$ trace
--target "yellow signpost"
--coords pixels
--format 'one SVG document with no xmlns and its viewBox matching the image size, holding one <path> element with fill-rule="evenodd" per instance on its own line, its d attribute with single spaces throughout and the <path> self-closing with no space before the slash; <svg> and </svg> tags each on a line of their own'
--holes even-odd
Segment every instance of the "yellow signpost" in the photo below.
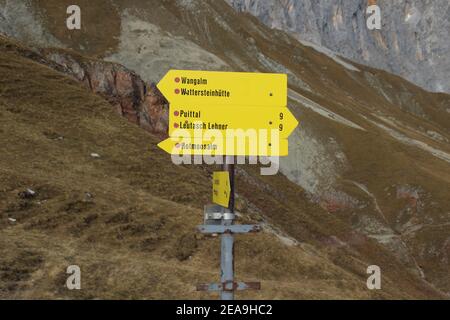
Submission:
<svg viewBox="0 0 450 320">
<path fill-rule="evenodd" d="M 190 70 L 170 70 L 159 83 L 157 86 L 170 103 L 187 106 L 212 105 L 257 106 L 273 107 L 277 106 L 282 107 L 287 107 L 287 74 L 253 73 L 229 72 L 192 71 Z"/>
<path fill-rule="evenodd" d="M 170 137 L 158 144 L 159 147 L 168 153 L 174 155 L 193 155 L 216 156 L 226 155 L 231 156 L 288 156 L 288 139 L 280 139 L 272 140 L 269 136 L 265 139 L 254 138 L 250 136 L 236 136 L 232 138 L 217 138 L 210 131 L 207 137 Z M 221 136 L 220 130 L 216 135 Z"/>
<path fill-rule="evenodd" d="M 281 138 L 287 138 L 297 126 L 298 122 L 287 107 L 262 108 L 254 107 L 242 107 L 206 106 L 183 107 L 173 103 L 170 107 L 169 126 L 169 137 L 178 136 L 175 134 L 187 133 L 192 137 L 204 134 L 206 130 L 219 130 L 225 135 L 226 131 L 239 129 L 246 130 L 278 130 Z"/>
<path fill-rule="evenodd" d="M 221 172 L 213 172 L 213 202 L 221 207 L 212 211 L 206 206 L 204 224 L 198 227 L 200 232 L 208 234 L 221 234 L 221 283 L 200 284 L 197 290 L 220 291 L 222 300 L 233 300 L 235 290 L 260 289 L 260 283 L 234 281 L 233 252 L 234 241 L 233 234 L 255 232 L 261 230 L 259 225 L 234 225 L 234 180 L 234 156 L 288 156 L 288 138 L 297 126 L 298 122 L 287 107 L 287 75 L 283 74 L 170 70 L 157 86 L 170 103 L 169 128 L 169 138 L 157 144 L 160 148 L 173 155 L 225 156 L 226 161 Z"/>
<path fill-rule="evenodd" d="M 226 171 L 213 172 L 213 202 L 220 205 L 224 207 L 228 207 L 230 198 L 231 187 L 230 186 L 229 172 Z"/>
</svg>

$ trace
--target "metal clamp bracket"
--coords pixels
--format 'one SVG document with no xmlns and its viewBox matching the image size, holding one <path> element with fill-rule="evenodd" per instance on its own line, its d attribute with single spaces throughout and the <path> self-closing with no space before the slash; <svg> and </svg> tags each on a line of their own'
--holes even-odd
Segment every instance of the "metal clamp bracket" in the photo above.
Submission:
<svg viewBox="0 0 450 320">
<path fill-rule="evenodd" d="M 223 283 L 219 283 L 201 284 L 197 285 L 197 291 L 226 291 L 230 292 L 234 291 L 251 290 L 260 290 L 261 286 L 260 282 L 237 282 L 230 281 Z"/>
<path fill-rule="evenodd" d="M 231 213 L 223 212 L 206 212 L 204 216 L 205 221 L 210 220 L 234 220 L 235 218 L 235 214 Z"/>
<path fill-rule="evenodd" d="M 259 225 L 201 225 L 197 226 L 197 228 L 201 233 L 210 234 L 217 234 L 230 233 L 234 234 L 239 233 L 246 233 L 257 232 L 261 231 L 261 226 Z"/>
</svg>

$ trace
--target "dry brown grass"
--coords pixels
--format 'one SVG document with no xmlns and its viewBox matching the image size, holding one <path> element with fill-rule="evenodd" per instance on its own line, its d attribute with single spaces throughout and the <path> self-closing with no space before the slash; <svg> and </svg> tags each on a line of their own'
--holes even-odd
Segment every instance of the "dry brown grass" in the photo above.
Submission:
<svg viewBox="0 0 450 320">
<path fill-rule="evenodd" d="M 60 42 L 69 48 L 94 56 L 105 56 L 108 52 L 112 52 L 118 47 L 118 38 L 120 34 L 121 22 L 119 13 L 109 0 L 95 0 L 95 6 L 92 5 L 92 1 L 86 0 L 80 0 L 75 3 L 70 0 L 37 0 L 32 3 L 38 11 L 45 26 Z M 74 4 L 78 5 L 81 10 L 82 19 L 81 30 L 76 30 L 68 32 L 66 25 L 66 20 L 69 16 L 66 12 L 67 8 Z"/>
<path fill-rule="evenodd" d="M 170 158 L 156 147 L 156 138 L 117 116 L 106 101 L 88 92 L 76 82 L 11 50 L 3 50 L 0 54 L 0 177 L 0 248 L 0 298 L 121 298 L 175 299 L 211 298 L 215 295 L 194 292 L 195 283 L 218 280 L 219 244 L 217 240 L 195 234 L 194 227 L 202 221 L 202 206 L 210 201 L 211 168 L 196 166 L 174 166 Z M 238 192 L 250 202 L 257 203 L 268 219 L 302 242 L 299 246 L 287 246 L 271 233 L 264 232 L 258 235 L 239 236 L 236 245 L 236 269 L 239 280 L 262 280 L 263 291 L 239 293 L 238 298 L 431 298 L 442 297 L 439 293 L 410 273 L 383 247 L 364 237 L 360 245 L 342 247 L 326 244 L 331 236 L 345 237 L 351 234 L 348 226 L 308 201 L 304 191 L 281 175 L 261 179 L 254 168 L 245 168 L 263 189 L 255 188 L 246 179 L 238 178 Z M 381 293 L 367 291 L 365 268 L 374 260 L 386 270 Z M 81 265 L 83 290 L 75 292 L 64 289 L 66 267 L 72 264 Z M 31 199 L 21 199 L 17 194 L 27 188 L 35 189 L 38 195 Z M 244 211 L 243 221 L 253 221 L 259 218 Z M 99 160 L 89 156 L 94 152 L 100 154 Z M 280 191 L 267 193 L 267 188 Z"/>
</svg>

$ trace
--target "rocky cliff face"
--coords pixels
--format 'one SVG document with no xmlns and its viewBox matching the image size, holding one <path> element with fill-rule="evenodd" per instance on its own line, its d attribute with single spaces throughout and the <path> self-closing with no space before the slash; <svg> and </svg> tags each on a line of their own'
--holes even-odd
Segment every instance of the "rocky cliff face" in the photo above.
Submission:
<svg viewBox="0 0 450 320">
<path fill-rule="evenodd" d="M 39 50 L 46 64 L 56 70 L 61 71 L 73 77 L 82 83 L 93 92 L 101 95 L 109 101 L 117 112 L 131 122 L 140 126 L 148 131 L 163 137 L 167 136 L 168 126 L 168 103 L 159 91 L 154 83 L 150 83 L 146 84 L 137 74 L 119 64 L 97 60 L 90 60 L 73 53 L 67 51 L 54 49 Z"/>
<path fill-rule="evenodd" d="M 378 1 L 356 0 L 286 0 L 282 1 L 262 0 L 227 0 L 236 10 L 249 12 L 262 20 L 268 26 L 292 32 L 301 40 L 307 41 L 326 47 L 350 59 L 395 73 L 431 91 L 450 92 L 450 27 L 450 2 L 446 0 L 408 0 L 396 1 L 384 0 Z M 369 4 L 377 4 L 381 7 L 382 21 L 382 29 L 371 31 L 366 27 L 366 9 Z"/>
</svg>

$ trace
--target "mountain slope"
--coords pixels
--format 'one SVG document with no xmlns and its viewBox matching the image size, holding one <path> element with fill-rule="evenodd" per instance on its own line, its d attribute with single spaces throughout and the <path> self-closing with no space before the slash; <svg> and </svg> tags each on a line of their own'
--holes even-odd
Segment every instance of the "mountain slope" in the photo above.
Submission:
<svg viewBox="0 0 450 320">
<path fill-rule="evenodd" d="M 328 274 L 328 279 L 342 279 L 344 273 L 357 278 L 357 286 L 340 283 L 320 294 L 338 297 L 353 297 L 371 294 L 365 288 L 365 268 L 370 264 L 380 265 L 387 278 L 386 298 L 405 294 L 411 297 L 430 283 L 446 293 L 449 289 L 448 267 L 450 235 L 449 171 L 450 151 L 450 96 L 443 94 L 431 94 L 395 76 L 351 62 L 318 48 L 307 47 L 283 32 L 269 29 L 252 16 L 237 13 L 223 1 L 104 1 L 105 13 L 115 9 L 115 15 L 101 15 L 103 23 L 115 25 L 108 41 L 116 44 L 88 46 L 98 36 L 85 27 L 75 40 L 70 32 L 58 31 L 51 17 L 64 16 L 65 8 L 50 0 L 28 7 L 40 20 L 34 20 L 62 46 L 117 62 L 135 70 L 147 81 L 157 82 L 169 68 L 188 68 L 283 72 L 289 75 L 289 105 L 302 124 L 290 138 L 290 157 L 282 160 L 281 169 L 284 175 L 260 177 L 257 168 L 245 167 L 238 176 L 238 208 L 247 219 L 264 221 L 280 237 L 300 244 L 287 248 L 283 245 L 266 254 L 256 249 L 263 244 L 253 236 L 241 238 L 249 245 L 247 253 L 262 254 L 264 258 L 256 261 L 263 271 L 268 267 L 269 280 L 284 282 L 290 273 L 304 281 L 309 257 L 293 262 L 278 258 L 277 249 L 298 260 L 305 247 L 313 249 L 312 260 L 325 258 L 326 270 L 338 268 L 341 272 Z M 159 139 L 148 141 L 157 156 L 159 166 L 142 167 L 141 158 L 126 168 L 114 166 L 108 168 L 107 172 L 127 170 L 119 176 L 132 185 L 159 197 L 196 208 L 197 224 L 201 218 L 200 208 L 209 201 L 209 175 L 214 168 L 180 167 L 171 165 L 169 157 L 158 153 L 153 146 Z M 261 278 L 263 273 L 251 270 L 254 260 L 249 261 L 242 278 Z M 307 297 L 304 286 L 299 285 L 298 290 L 286 289 L 291 298 Z M 270 290 L 248 296 L 282 297 Z M 309 297 L 319 297 L 314 295 L 324 283 L 320 282 L 309 290 Z M 44 55 L 55 63 L 62 63 L 57 55 Z M 130 141 L 147 139 L 144 133 L 133 139 L 121 132 Z M 124 154 L 131 146 L 124 141 L 120 146 Z M 13 189 L 7 198 L 12 202 L 18 190 Z M 400 279 L 397 291 L 389 279 Z M 178 194 L 172 191 L 173 186 L 184 186 Z M 8 74 L 6 82 L 18 83 L 26 81 L 10 79 Z M 424 295 L 433 296 L 432 289 L 426 289 Z M 126 164 L 128 160 L 123 156 L 117 163 Z M 176 229 L 172 237 L 178 237 L 183 233 Z M 61 225 L 62 235 L 69 226 Z M 196 182 L 195 191 L 191 187 L 191 180 Z M 103 238 L 93 242 L 102 243 L 107 240 Z M 7 70 L 18 68 L 5 65 Z M 94 12 L 102 12 L 94 5 Z M 82 112 L 73 107 L 73 113 Z M 39 108 L 45 110 L 45 102 Z"/>
<path fill-rule="evenodd" d="M 0 276 L 0 298 L 183 298 L 206 297 L 193 291 L 196 282 L 215 280 L 218 269 L 218 241 L 195 235 L 194 227 L 201 222 L 201 207 L 209 198 L 211 168 L 173 166 L 156 146 L 157 138 L 119 117 L 105 100 L 88 92 L 74 80 L 22 56 L 26 51 L 1 40 L 0 67 L 2 93 L 0 99 L 1 125 L 0 140 L 5 149 L 0 158 L 1 165 L 0 178 L 1 183 L 0 204 L 2 214 L 0 243 L 3 249 Z M 264 205 L 278 206 L 276 212 L 286 218 L 309 219 L 301 236 L 306 241 L 298 246 L 287 245 L 270 232 L 237 238 L 237 272 L 239 277 L 251 280 L 262 280 L 264 291 L 244 293 L 241 297 L 288 298 L 302 298 L 439 297 L 438 293 L 403 270 L 398 262 L 385 260 L 391 267 L 385 280 L 383 293 L 373 293 L 365 289 L 365 257 L 341 244 L 323 245 L 313 238 L 329 242 L 326 229 L 332 228 L 337 232 L 345 232 L 346 227 L 334 219 L 326 218 L 327 214 L 319 207 L 304 202 L 297 197 L 301 190 L 281 176 L 259 183 L 250 196 L 248 184 L 260 178 L 249 168 L 249 173 L 240 173 L 239 189 L 251 202 L 264 197 Z M 66 267 L 72 264 L 81 265 L 83 290 L 75 292 L 64 289 Z M 283 203 L 269 193 L 260 190 L 284 184 Z M 19 195 L 26 187 L 37 191 L 36 197 L 27 198 Z M 361 238 L 366 246 L 384 250 L 368 239 Z M 291 215 L 286 211 L 295 208 L 298 214 Z M 322 223 L 315 227 L 313 222 L 317 217 Z M 91 157 L 92 152 L 99 153 L 99 158 Z M 316 217 L 304 216 L 315 212 Z M 243 220 L 253 218 L 244 214 Z"/>
</svg>

